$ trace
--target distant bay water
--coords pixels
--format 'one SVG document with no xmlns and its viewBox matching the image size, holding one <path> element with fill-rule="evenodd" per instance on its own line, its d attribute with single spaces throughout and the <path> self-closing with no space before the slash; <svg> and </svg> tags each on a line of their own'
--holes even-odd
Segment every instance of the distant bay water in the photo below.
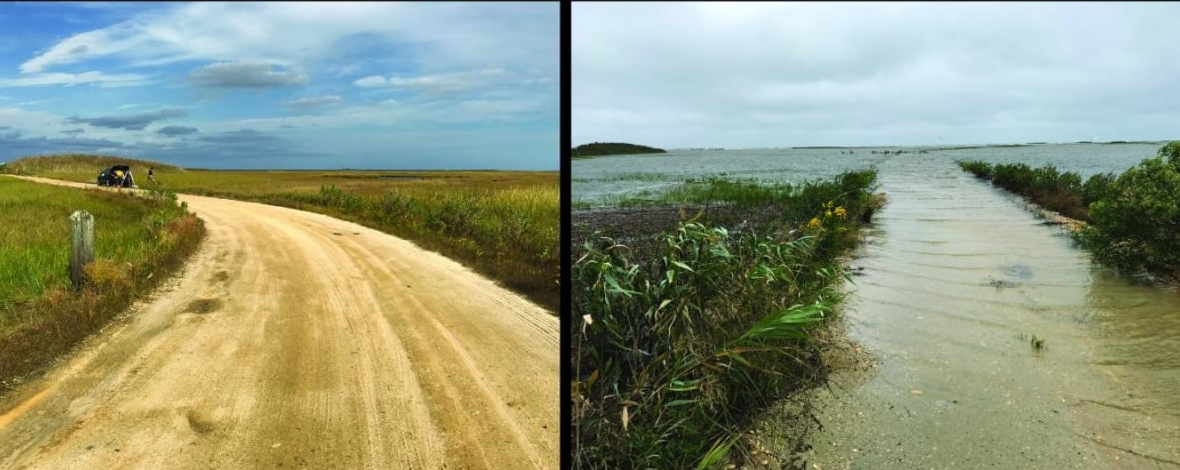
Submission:
<svg viewBox="0 0 1180 470">
<path fill-rule="evenodd" d="M 673 150 L 663 154 L 611 156 L 573 160 L 571 167 L 571 197 L 573 202 L 594 205 L 608 196 L 622 196 L 682 184 L 687 180 L 714 177 L 756 180 L 766 182 L 797 182 L 809 179 L 833 176 L 846 171 L 877 167 L 896 159 L 930 163 L 938 165 L 957 160 L 981 160 L 993 163 L 1024 163 L 1034 167 L 1054 164 L 1060 171 L 1074 171 L 1086 178 L 1093 174 L 1107 172 L 1120 173 L 1143 159 L 1153 157 L 1164 142 L 1156 143 L 1069 144 L 1037 144 L 1014 146 L 947 147 L 795 148 L 724 150 Z M 905 165 L 904 167 L 920 172 L 923 165 Z"/>
</svg>

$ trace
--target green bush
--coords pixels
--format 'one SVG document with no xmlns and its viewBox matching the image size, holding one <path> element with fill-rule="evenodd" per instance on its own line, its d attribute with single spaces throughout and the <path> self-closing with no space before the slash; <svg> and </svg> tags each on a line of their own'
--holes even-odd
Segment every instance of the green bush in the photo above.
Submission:
<svg viewBox="0 0 1180 470">
<path fill-rule="evenodd" d="M 1144 161 L 1120 175 L 1109 188 L 1102 190 L 1102 197 L 1089 206 L 1089 215 L 1092 225 L 1082 235 L 1098 261 L 1120 270 L 1127 271 L 1147 270 L 1180 274 L 1180 183 L 1180 142 L 1171 142 L 1160 149 L 1156 157 Z"/>
<path fill-rule="evenodd" d="M 957 161 L 957 162 L 961 169 L 971 173 L 978 178 L 988 180 L 992 179 L 992 166 L 988 163 L 980 160 L 964 161 Z"/>
<path fill-rule="evenodd" d="M 1069 172 L 1059 172 L 1055 166 L 1050 165 L 1034 169 L 1023 163 L 991 165 L 981 161 L 958 161 L 959 166 L 964 170 L 972 173 L 980 179 L 991 180 L 993 184 L 1006 190 L 1026 197 L 1035 203 L 1075 219 L 1087 220 L 1086 206 L 1083 193 L 1085 186 L 1077 173 Z M 1098 180 L 1092 189 L 1096 192 L 1103 188 Z"/>
<path fill-rule="evenodd" d="M 1111 172 L 1092 175 L 1085 183 L 1082 190 L 1082 202 L 1087 207 L 1097 201 L 1113 197 L 1114 182 L 1118 179 L 1118 175 Z"/>
</svg>

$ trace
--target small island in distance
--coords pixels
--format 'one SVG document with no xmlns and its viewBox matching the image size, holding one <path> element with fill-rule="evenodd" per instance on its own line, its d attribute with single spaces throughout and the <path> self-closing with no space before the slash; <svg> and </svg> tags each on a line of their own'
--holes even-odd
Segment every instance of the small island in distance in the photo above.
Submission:
<svg viewBox="0 0 1180 470">
<path fill-rule="evenodd" d="M 657 148 L 633 144 L 623 143 L 600 143 L 596 142 L 575 147 L 571 151 L 571 158 L 581 158 L 611 155 L 638 154 L 643 154 L 666 153 L 666 150 Z"/>
</svg>

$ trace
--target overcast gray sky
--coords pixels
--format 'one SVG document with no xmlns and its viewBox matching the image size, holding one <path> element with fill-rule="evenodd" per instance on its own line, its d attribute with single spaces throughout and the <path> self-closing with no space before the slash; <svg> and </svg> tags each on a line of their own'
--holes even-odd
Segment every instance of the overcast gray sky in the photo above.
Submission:
<svg viewBox="0 0 1180 470">
<path fill-rule="evenodd" d="M 1180 136 L 1180 4 L 1174 3 L 754 3 L 574 3 L 572 9 L 572 143 L 627 142 L 664 147 L 776 147 L 818 145 L 919 145 L 1176 139 Z"/>
</svg>

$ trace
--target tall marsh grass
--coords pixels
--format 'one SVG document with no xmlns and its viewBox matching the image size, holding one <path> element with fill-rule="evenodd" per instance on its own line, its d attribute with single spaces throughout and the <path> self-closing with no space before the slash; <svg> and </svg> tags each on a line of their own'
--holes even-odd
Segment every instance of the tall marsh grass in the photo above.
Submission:
<svg viewBox="0 0 1180 470">
<path fill-rule="evenodd" d="M 821 367 L 819 347 L 811 337 L 822 321 L 833 317 L 843 296 L 839 286 L 848 277 L 837 258 L 855 245 L 857 229 L 884 200 L 874 196 L 876 172 L 866 171 L 794 187 L 750 187 L 741 182 L 738 193 L 769 195 L 763 204 L 778 214 L 775 220 L 756 229 L 735 232 L 723 227 L 691 218 L 656 236 L 654 242 L 639 249 L 604 236 L 591 236 L 580 249 L 572 270 L 572 313 L 564 322 L 571 331 L 574 469 L 706 468 L 724 459 L 731 450 L 742 446 L 736 440 L 752 414 L 785 394 L 811 383 Z M 742 196 L 734 200 L 757 208 L 755 199 Z M 728 188 L 711 181 L 710 186 Z"/>
<path fill-rule="evenodd" d="M 476 171 L 237 171 L 183 170 L 148 161 L 131 161 L 140 188 L 165 188 L 176 192 L 252 201 L 322 213 L 351 221 L 402 237 L 460 262 L 557 314 L 560 303 L 559 224 L 561 220 L 558 173 L 554 172 Z M 33 157 L 11 162 L 7 171 L 91 183 L 106 160 L 88 163 L 84 156 Z M 146 168 L 155 164 L 157 184 L 146 182 Z"/>
<path fill-rule="evenodd" d="M 323 186 L 316 195 L 282 195 L 279 204 L 327 209 L 331 215 L 358 222 L 414 241 L 420 245 L 466 263 L 474 269 L 500 281 L 508 288 L 522 293 L 556 313 L 560 302 L 558 250 L 559 192 L 558 187 L 535 185 L 500 189 L 458 189 L 445 192 L 423 192 L 419 190 L 389 190 L 379 196 L 364 196 L 347 193 L 334 186 Z"/>
<path fill-rule="evenodd" d="M 155 193 L 146 198 L 106 191 L 82 191 L 0 177 L 0 359 L 0 393 L 10 386 L 14 380 L 39 368 L 100 327 L 180 266 L 197 247 L 204 234 L 202 222 L 176 203 L 175 195 Z M 95 262 L 87 267 L 90 283 L 76 293 L 69 281 L 69 215 L 76 210 L 84 210 L 95 216 Z"/>
</svg>

